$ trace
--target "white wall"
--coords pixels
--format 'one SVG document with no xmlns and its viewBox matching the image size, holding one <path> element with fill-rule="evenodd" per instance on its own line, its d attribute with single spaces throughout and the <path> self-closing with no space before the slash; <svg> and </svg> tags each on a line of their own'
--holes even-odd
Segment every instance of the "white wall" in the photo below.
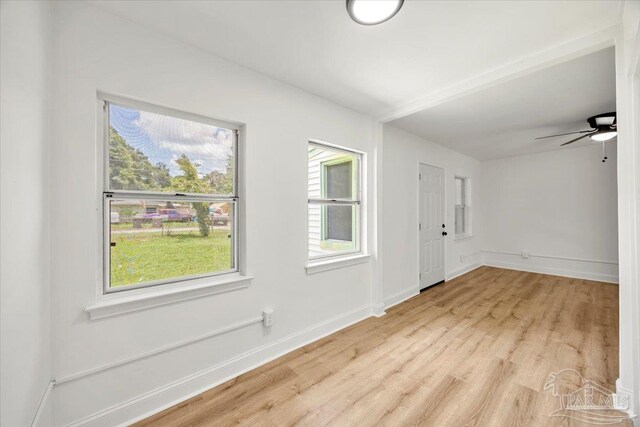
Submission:
<svg viewBox="0 0 640 427">
<path fill-rule="evenodd" d="M 600 144 L 585 143 L 581 146 L 563 150 L 493 160 L 482 162 L 483 185 L 479 197 L 481 203 L 483 223 L 485 262 L 491 265 L 607 281 L 618 282 L 617 178 L 616 142 L 608 142 L 607 147 L 608 161 L 602 164 L 602 148 Z M 528 251 L 531 257 L 524 260 L 520 254 L 523 250 Z"/>
<path fill-rule="evenodd" d="M 482 186 L 480 162 L 476 160 L 433 143 L 390 125 L 384 125 L 383 165 L 383 184 L 384 206 L 382 220 L 384 250 L 383 287 L 384 300 L 387 306 L 419 292 L 418 268 L 418 164 L 423 163 L 444 168 L 445 174 L 445 213 L 448 235 L 445 241 L 445 277 L 450 277 L 471 268 L 481 260 L 477 252 L 481 249 L 480 210 L 475 208 L 477 198 L 475 189 Z M 455 187 L 454 176 L 463 176 L 471 179 L 472 192 L 471 199 L 473 237 L 460 241 L 454 241 Z"/>
<path fill-rule="evenodd" d="M 0 424 L 4 426 L 25 426 L 31 424 L 41 399 L 51 378 L 50 361 L 50 301 L 48 269 L 49 263 L 49 214 L 47 153 L 50 142 L 48 127 L 48 109 L 50 37 L 50 5 L 45 2 L 1 2 L 0 6 L 1 24 L 0 43 L 1 60 L 0 71 L 2 93 L 0 110 L 1 170 L 1 311 L 1 357 Z M 42 414 L 42 420 L 46 422 L 46 414 Z"/>
<path fill-rule="evenodd" d="M 208 54 L 82 3 L 58 2 L 56 6 L 56 78 L 51 190 L 52 250 L 54 357 L 55 378 L 61 378 L 189 339 L 258 315 L 266 305 L 275 308 L 275 325 L 267 331 L 258 323 L 96 374 L 81 376 L 53 387 L 55 425 L 79 421 L 102 425 L 116 425 L 195 393 L 281 352 L 370 314 L 371 294 L 371 265 L 361 264 L 307 276 L 307 143 L 310 137 L 367 152 L 371 149 L 371 119 Z M 84 310 L 96 301 L 96 286 L 101 257 L 98 251 L 99 212 L 96 205 L 96 94 L 98 90 L 215 118 L 246 123 L 246 272 L 256 277 L 249 288 L 90 322 Z"/>
</svg>

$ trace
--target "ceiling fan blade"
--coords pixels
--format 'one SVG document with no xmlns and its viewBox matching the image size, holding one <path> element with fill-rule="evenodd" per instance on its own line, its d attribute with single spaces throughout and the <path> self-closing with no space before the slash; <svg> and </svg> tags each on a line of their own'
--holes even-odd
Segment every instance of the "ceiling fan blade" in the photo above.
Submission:
<svg viewBox="0 0 640 427">
<path fill-rule="evenodd" d="M 553 137 L 562 136 L 580 133 L 594 132 L 593 128 L 589 130 L 585 130 L 581 131 L 558 134 L 535 138 L 535 140 L 537 140 L 549 138 Z"/>
<path fill-rule="evenodd" d="M 572 143 L 582 139 L 590 136 L 597 133 L 597 131 L 596 131 L 585 135 L 583 135 L 570 141 L 561 144 L 561 146 L 564 146 Z"/>
</svg>

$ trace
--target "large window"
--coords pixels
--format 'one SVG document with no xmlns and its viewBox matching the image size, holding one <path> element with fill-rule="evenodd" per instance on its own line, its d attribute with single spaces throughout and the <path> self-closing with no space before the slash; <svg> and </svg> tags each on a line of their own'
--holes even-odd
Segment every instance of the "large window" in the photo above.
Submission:
<svg viewBox="0 0 640 427">
<path fill-rule="evenodd" d="M 361 170 L 362 154 L 311 141 L 308 148 L 308 170 L 309 226 L 309 259 L 324 258 L 360 252 L 361 182 Z"/>
<path fill-rule="evenodd" d="M 233 125 L 136 103 L 103 101 L 104 113 L 105 178 L 103 195 L 104 217 L 104 292 L 111 292 L 185 280 L 237 271 L 238 262 L 236 246 L 238 200 L 236 175 L 238 134 Z"/>
<path fill-rule="evenodd" d="M 462 238 L 471 236 L 471 225 L 469 196 L 470 194 L 470 183 L 468 178 L 460 177 L 456 177 L 455 180 L 456 200 L 455 205 L 455 234 L 456 238 Z"/>
</svg>

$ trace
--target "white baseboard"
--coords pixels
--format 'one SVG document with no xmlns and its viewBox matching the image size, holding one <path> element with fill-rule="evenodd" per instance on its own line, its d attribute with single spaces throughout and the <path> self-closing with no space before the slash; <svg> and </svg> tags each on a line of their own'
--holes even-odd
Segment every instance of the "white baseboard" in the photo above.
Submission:
<svg viewBox="0 0 640 427">
<path fill-rule="evenodd" d="M 465 266 L 450 273 L 446 276 L 445 280 L 451 280 L 455 278 L 470 272 L 484 265 L 482 264 L 484 263 L 479 262 L 466 266 Z"/>
<path fill-rule="evenodd" d="M 382 304 L 376 304 L 372 306 L 372 314 L 376 317 L 381 317 L 385 315 L 386 315 L 385 308 L 385 304 L 381 303 Z"/>
<path fill-rule="evenodd" d="M 419 294 L 419 290 L 415 288 L 409 288 L 396 293 L 386 298 L 385 299 L 384 304 L 385 310 L 400 303 Z"/>
<path fill-rule="evenodd" d="M 619 281 L 618 274 L 618 261 L 608 260 L 586 259 L 567 256 L 562 256 L 543 254 L 528 254 L 527 258 L 522 257 L 520 253 L 514 252 L 490 250 L 483 250 L 483 258 L 485 265 L 544 274 L 549 274 L 580 279 L 616 283 Z"/>
<path fill-rule="evenodd" d="M 384 308 L 388 309 L 409 299 L 419 294 L 421 290 L 414 288 L 409 288 L 393 294 L 384 299 Z M 454 278 L 462 275 L 472 271 L 482 266 L 482 263 L 475 263 L 459 269 L 445 276 L 445 280 L 450 280 Z"/>
<path fill-rule="evenodd" d="M 339 315 L 268 344 L 251 350 L 231 359 L 123 402 L 72 422 L 67 426 L 102 426 L 129 425 L 177 404 L 299 348 L 372 316 L 374 312 L 369 304 Z"/>
<path fill-rule="evenodd" d="M 526 264 L 487 259 L 489 260 L 485 260 L 484 265 L 494 267 L 545 274 L 588 280 L 614 283 L 618 283 L 618 276 L 616 275 L 584 271 L 572 270 L 567 268 L 543 266 L 534 264 Z"/>
<path fill-rule="evenodd" d="M 634 405 L 633 392 L 630 388 L 623 385 L 621 380 L 619 377 L 616 381 L 616 396 L 624 395 L 628 396 L 629 402 L 629 406 L 625 408 L 617 408 L 622 411 L 627 413 L 632 420 L 635 426 L 640 426 L 640 419 L 633 406 Z"/>
</svg>

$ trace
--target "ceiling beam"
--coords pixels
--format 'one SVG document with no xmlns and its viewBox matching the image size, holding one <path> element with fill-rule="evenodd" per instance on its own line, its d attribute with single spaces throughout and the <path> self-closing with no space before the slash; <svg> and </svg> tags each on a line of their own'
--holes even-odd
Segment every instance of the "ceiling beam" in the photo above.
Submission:
<svg viewBox="0 0 640 427">
<path fill-rule="evenodd" d="M 535 72 L 594 52 L 614 45 L 615 39 L 618 29 L 618 25 L 614 25 L 569 42 L 552 47 L 524 57 L 497 68 L 488 71 L 433 92 L 428 93 L 402 103 L 375 117 L 378 122 L 386 123 L 479 91 Z"/>
</svg>

